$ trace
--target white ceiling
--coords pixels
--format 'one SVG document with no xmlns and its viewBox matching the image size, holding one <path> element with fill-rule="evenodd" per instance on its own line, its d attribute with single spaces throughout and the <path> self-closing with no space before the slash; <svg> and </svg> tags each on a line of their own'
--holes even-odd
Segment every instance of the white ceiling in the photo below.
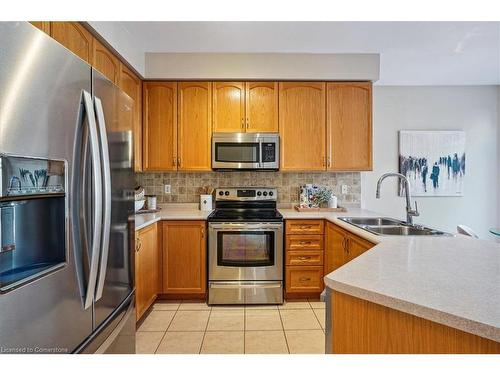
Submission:
<svg viewBox="0 0 500 375">
<path fill-rule="evenodd" d="M 378 85 L 477 85 L 500 84 L 500 22 L 114 22 L 91 22 L 92 26 L 120 52 L 120 40 L 114 46 L 113 33 L 108 31 L 113 27 L 126 31 L 129 38 L 127 42 L 129 51 L 122 52 L 126 58 L 128 53 L 143 54 L 150 52 L 176 52 L 267 53 L 379 53 L 381 69 Z M 144 72 L 144 62 L 137 62 L 138 70 Z"/>
</svg>

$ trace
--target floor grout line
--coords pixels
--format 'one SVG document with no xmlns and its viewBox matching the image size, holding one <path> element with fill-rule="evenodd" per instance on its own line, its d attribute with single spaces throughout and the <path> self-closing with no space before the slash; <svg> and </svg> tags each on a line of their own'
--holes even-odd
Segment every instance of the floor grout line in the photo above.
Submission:
<svg viewBox="0 0 500 375">
<path fill-rule="evenodd" d="M 284 336 L 287 349 L 289 355 L 290 353 L 291 355 L 288 342 L 285 331 L 283 320 L 281 315 L 281 311 L 278 307 L 278 312 L 279 314 L 282 327 L 282 331 Z"/>
<path fill-rule="evenodd" d="M 209 312 L 209 314 L 205 328 L 205 329 L 198 354 L 203 354 L 201 353 L 203 346 L 207 331 L 210 320 L 211 315 L 212 311 L 212 307 L 210 307 Z"/>
<path fill-rule="evenodd" d="M 177 313 L 179 306 L 181 305 L 179 304 L 180 305 L 176 308 L 178 309 L 174 311 L 174 315 L 173 315 L 171 320 L 168 325 L 161 339 L 155 349 L 154 354 L 157 354 L 158 349 L 160 345 L 164 339 L 168 330 L 172 323 Z"/>
</svg>

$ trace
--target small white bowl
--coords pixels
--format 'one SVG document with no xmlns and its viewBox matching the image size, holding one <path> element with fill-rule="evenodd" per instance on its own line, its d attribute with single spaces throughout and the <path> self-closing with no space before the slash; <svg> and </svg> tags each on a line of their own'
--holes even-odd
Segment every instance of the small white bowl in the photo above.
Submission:
<svg viewBox="0 0 500 375">
<path fill-rule="evenodd" d="M 135 201 L 135 212 L 137 212 L 143 208 L 145 203 L 145 202 L 144 198 L 143 200 L 139 200 Z"/>
</svg>

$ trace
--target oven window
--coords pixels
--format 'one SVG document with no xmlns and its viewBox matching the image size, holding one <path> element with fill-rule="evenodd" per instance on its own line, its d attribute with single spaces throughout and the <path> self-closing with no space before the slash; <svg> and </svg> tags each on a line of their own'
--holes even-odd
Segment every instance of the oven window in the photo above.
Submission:
<svg viewBox="0 0 500 375">
<path fill-rule="evenodd" d="M 229 143 L 217 142 L 215 145 L 215 160 L 218 162 L 251 163 L 259 163 L 259 143 Z"/>
<path fill-rule="evenodd" d="M 267 266 L 273 266 L 275 261 L 274 256 L 275 251 L 274 247 L 275 239 L 275 233 L 272 231 L 257 232 L 253 231 L 240 231 L 236 232 L 228 231 L 226 232 L 222 231 L 217 233 L 217 250 L 218 266 L 225 266 L 246 267 Z"/>
</svg>

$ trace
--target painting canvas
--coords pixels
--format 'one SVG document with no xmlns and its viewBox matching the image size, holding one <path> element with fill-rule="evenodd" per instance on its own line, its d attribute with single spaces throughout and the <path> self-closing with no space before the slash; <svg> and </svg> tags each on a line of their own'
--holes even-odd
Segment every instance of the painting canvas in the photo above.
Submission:
<svg viewBox="0 0 500 375">
<path fill-rule="evenodd" d="M 410 182 L 412 196 L 462 196 L 466 171 L 465 144 L 465 132 L 461 131 L 399 131 L 399 167 L 400 173 L 407 176 Z M 403 184 L 399 185 L 399 194 L 404 195 Z"/>
</svg>

